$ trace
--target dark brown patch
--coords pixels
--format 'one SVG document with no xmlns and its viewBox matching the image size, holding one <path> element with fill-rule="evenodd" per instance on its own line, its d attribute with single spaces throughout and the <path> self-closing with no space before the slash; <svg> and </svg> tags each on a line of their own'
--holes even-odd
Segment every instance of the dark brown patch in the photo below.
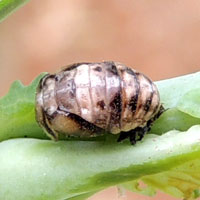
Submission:
<svg viewBox="0 0 200 200">
<path fill-rule="evenodd" d="M 137 107 L 138 95 L 138 93 L 137 93 L 133 96 L 132 96 L 129 102 L 129 104 L 128 104 L 131 109 L 132 112 L 135 112 Z"/>
<path fill-rule="evenodd" d="M 59 80 L 59 78 L 56 74 L 55 79 L 55 81 L 58 82 Z"/>
<path fill-rule="evenodd" d="M 151 87 L 151 92 L 150 96 L 146 101 L 145 105 L 144 106 L 145 115 L 144 116 L 148 113 L 149 110 L 152 103 L 153 96 L 155 93 L 154 89 L 153 88 L 152 82 L 149 78 L 144 75 L 143 74 L 144 77 L 148 82 Z"/>
<path fill-rule="evenodd" d="M 66 110 L 62 110 L 62 108 L 58 108 L 58 114 L 63 114 L 67 117 L 74 121 L 77 125 L 78 126 L 79 126 L 82 131 L 87 130 L 93 134 L 91 135 L 100 135 L 105 132 L 105 130 L 87 121 L 81 117 L 73 113 L 67 112 Z"/>
<path fill-rule="evenodd" d="M 52 76 L 50 74 L 46 74 L 45 76 L 41 78 L 39 83 L 39 87 L 38 87 L 40 91 L 44 88 L 43 87 L 45 84 L 46 79 L 50 77 L 48 76 Z"/>
<path fill-rule="evenodd" d="M 85 120 L 79 116 L 75 114 L 71 113 L 70 113 L 66 116 L 68 117 L 72 120 L 76 122 L 80 127 L 80 129 L 85 130 L 87 130 L 91 132 L 95 135 L 99 135 L 103 133 L 104 131 L 105 133 L 105 130 L 101 128 L 100 128 L 93 124 Z"/>
<path fill-rule="evenodd" d="M 98 106 L 102 109 L 100 110 L 104 110 L 105 106 L 105 104 L 103 100 L 102 101 L 98 101 L 97 103 L 97 107 Z"/>
<path fill-rule="evenodd" d="M 49 111 L 43 111 L 44 114 L 46 119 L 48 120 L 51 125 L 51 120 L 53 120 L 57 115 L 58 114 L 56 110 L 53 114 L 49 115 L 48 112 Z M 59 108 L 58 107 L 58 109 L 59 109 Z"/>
<path fill-rule="evenodd" d="M 165 109 L 162 104 L 160 105 L 159 103 L 160 107 L 160 108 L 158 112 L 155 117 L 156 120 L 158 118 L 167 110 L 169 109 Z"/>
<path fill-rule="evenodd" d="M 135 75 L 134 71 L 130 68 L 127 67 L 125 70 L 128 74 L 135 76 Z"/>
<path fill-rule="evenodd" d="M 43 84 L 46 85 L 47 78 L 48 79 L 55 79 L 55 76 L 57 75 L 53 74 L 48 74 L 50 75 L 46 76 Z"/>
<path fill-rule="evenodd" d="M 102 72 L 102 68 L 98 66 L 95 68 L 94 69 L 95 71 Z"/>
<path fill-rule="evenodd" d="M 151 93 L 151 97 L 147 99 L 145 105 L 144 106 L 144 110 L 146 114 L 149 110 L 151 105 L 152 99 L 153 94 L 152 96 L 152 94 L 154 93 Z"/>
<path fill-rule="evenodd" d="M 88 65 L 93 63 L 81 62 L 83 63 L 76 63 L 69 65 L 65 67 L 64 68 L 62 71 L 69 71 L 75 69 L 79 66 L 84 64 Z"/>
<path fill-rule="evenodd" d="M 110 61 L 111 62 L 104 62 L 105 66 L 106 66 L 106 70 L 109 72 L 113 75 L 119 76 L 116 65 L 115 66 L 114 62 Z"/>
<path fill-rule="evenodd" d="M 45 129 L 47 132 L 48 133 L 53 136 L 53 137 L 56 141 L 58 139 L 56 135 L 55 134 L 48 125 L 47 121 L 50 122 L 49 120 L 53 119 L 53 115 L 51 116 L 49 116 L 43 109 L 42 111 L 42 118 L 43 116 L 42 124 Z"/>
<path fill-rule="evenodd" d="M 73 90 L 72 89 L 69 93 L 70 97 L 73 98 L 75 97 L 75 94 Z"/>
<path fill-rule="evenodd" d="M 40 80 L 37 90 L 37 92 L 40 92 L 43 88 L 43 81 L 44 77 Z"/>
<path fill-rule="evenodd" d="M 121 114 L 122 108 L 121 95 L 119 91 L 115 96 L 113 100 L 111 101 L 109 105 L 110 105 L 110 108 L 111 112 L 109 126 L 110 126 L 109 128 L 110 130 L 112 126 L 114 126 L 118 124 L 120 128 L 120 124 Z"/>
<path fill-rule="evenodd" d="M 154 116 L 150 119 L 149 120 L 148 122 L 147 120 L 147 124 L 146 127 L 148 128 L 148 132 L 151 128 L 151 126 L 152 126 L 154 121 L 160 117 L 161 114 L 162 116 L 162 113 L 166 111 L 162 105 L 161 104 L 160 109 L 156 115 L 155 116 L 151 115 Z M 154 109 L 154 115 L 156 111 L 158 108 L 158 107 L 160 104 L 155 108 L 157 109 Z"/>
<path fill-rule="evenodd" d="M 152 115 L 153 116 L 152 121 L 155 121 L 158 117 L 159 119 L 160 115 L 163 115 L 161 114 L 167 110 L 165 109 L 164 108 L 161 104 L 161 107 L 159 102 L 154 109 Z M 157 114 L 155 115 L 156 112 L 159 106 L 160 106 L 160 108 Z"/>
<path fill-rule="evenodd" d="M 128 105 L 129 105 L 130 108 L 133 113 L 136 111 L 138 102 L 138 98 L 140 89 L 140 86 L 137 76 L 138 75 L 131 70 L 128 71 L 130 72 L 126 72 L 132 75 L 134 79 L 135 83 L 135 93 L 131 98 Z"/>
</svg>

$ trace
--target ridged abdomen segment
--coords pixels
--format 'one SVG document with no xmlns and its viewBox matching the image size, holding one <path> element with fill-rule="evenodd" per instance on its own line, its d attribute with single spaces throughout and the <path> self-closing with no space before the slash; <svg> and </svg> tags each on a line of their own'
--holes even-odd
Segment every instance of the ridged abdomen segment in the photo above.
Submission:
<svg viewBox="0 0 200 200">
<path fill-rule="evenodd" d="M 119 64 L 118 65 L 118 69 L 120 76 L 121 80 L 121 84 L 122 102 L 122 109 L 120 122 L 121 126 L 121 131 L 128 131 L 132 129 L 133 125 L 133 119 L 138 106 L 138 102 L 140 87 L 139 82 L 134 70 L 132 70 L 123 65 Z"/>
<path fill-rule="evenodd" d="M 106 91 L 106 107 L 108 111 L 107 126 L 107 130 L 112 133 L 115 134 L 120 132 L 121 130 L 121 126 L 120 122 L 121 116 L 122 103 L 121 84 L 121 80 L 117 67 L 114 62 L 105 62 L 105 67 L 106 75 L 105 73 Z"/>
<path fill-rule="evenodd" d="M 114 134 L 120 133 L 122 131 L 126 132 L 133 129 L 146 126 L 148 121 L 154 117 L 160 111 L 160 102 L 158 90 L 151 80 L 149 80 L 146 76 L 131 69 L 120 63 L 114 62 L 103 62 L 101 63 L 84 63 L 74 64 L 53 75 L 48 75 L 41 81 L 39 90 L 37 96 L 37 104 L 38 116 L 38 120 L 43 127 L 45 123 L 46 130 L 49 126 L 53 132 L 52 134 L 59 132 L 71 135 L 77 135 L 80 128 L 83 132 L 79 135 L 85 135 L 96 134 L 105 130 Z"/>
<path fill-rule="evenodd" d="M 133 70 L 121 64 L 118 64 L 118 69 L 120 72 L 122 84 L 121 82 L 121 88 L 123 96 L 122 100 L 123 104 L 122 103 L 121 125 L 121 131 L 125 131 L 125 132 L 136 128 L 137 127 L 144 127 L 149 120 L 159 111 L 160 107 L 160 100 L 158 92 L 156 87 L 152 81 L 144 75 Z"/>
</svg>

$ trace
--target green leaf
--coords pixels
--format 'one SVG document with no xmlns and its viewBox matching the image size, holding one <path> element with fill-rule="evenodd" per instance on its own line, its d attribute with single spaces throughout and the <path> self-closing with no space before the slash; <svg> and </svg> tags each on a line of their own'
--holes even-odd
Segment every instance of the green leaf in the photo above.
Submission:
<svg viewBox="0 0 200 200">
<path fill-rule="evenodd" d="M 19 81 L 15 81 L 12 85 L 8 94 L 2 98 L 0 100 L 0 141 L 5 140 L 10 138 L 21 137 L 28 137 L 47 138 L 45 133 L 42 130 L 37 124 L 35 120 L 35 96 L 36 88 L 38 84 L 40 79 L 44 76 L 44 72 L 34 80 L 29 86 L 25 86 Z"/>
<path fill-rule="evenodd" d="M 187 93 L 192 90 L 196 89 L 200 89 L 200 72 L 196 72 L 198 73 L 195 73 L 179 77 L 168 79 L 156 82 L 156 84 L 159 90 L 162 102 L 165 108 L 172 108 L 177 107 L 177 105 L 180 99 Z"/>
<path fill-rule="evenodd" d="M 9 15 L 12 13 L 27 2 L 30 0 L 0 0 L 0 22 L 4 19 Z"/>
<path fill-rule="evenodd" d="M 176 108 L 173 108 L 166 111 L 161 115 L 159 119 L 155 121 L 151 129 L 151 133 L 152 133 L 160 135 L 171 130 L 177 129 L 176 130 L 184 131 L 188 130 L 191 126 L 198 124 L 200 124 L 200 118 L 197 118 L 185 113 L 186 112 L 181 112 L 180 110 Z"/>
<path fill-rule="evenodd" d="M 199 173 L 200 167 L 200 143 L 200 126 L 198 124 L 185 132 L 171 131 L 161 136 L 151 135 L 147 135 L 143 141 L 138 143 L 134 146 L 130 145 L 129 142 L 125 143 L 90 141 L 62 141 L 56 142 L 48 140 L 30 139 L 14 139 L 5 141 L 0 143 L 0 158 L 1 162 L 0 169 L 0 199 L 4 199 L 9 200 L 13 199 L 18 200 L 42 200 L 46 199 L 51 200 L 60 200 L 71 199 L 75 200 L 82 199 L 86 196 L 104 188 L 130 181 L 140 179 L 151 186 L 159 189 L 181 198 L 192 198 L 200 185 L 200 177 Z"/>
<path fill-rule="evenodd" d="M 188 114 L 194 117 L 199 118 L 200 118 L 200 88 L 196 89 L 195 89 L 188 92 L 181 98 L 180 99 L 177 106 L 179 110 Z"/>
</svg>

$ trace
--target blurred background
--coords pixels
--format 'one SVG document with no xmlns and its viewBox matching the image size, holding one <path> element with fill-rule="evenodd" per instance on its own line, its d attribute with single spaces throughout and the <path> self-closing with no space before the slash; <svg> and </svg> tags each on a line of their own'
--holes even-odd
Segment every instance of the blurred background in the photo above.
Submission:
<svg viewBox="0 0 200 200">
<path fill-rule="evenodd" d="M 138 70 L 146 74 L 154 81 L 199 71 L 200 67 L 200 0 L 194 0 L 108 0 L 110 1 L 102 0 L 57 0 L 32 0 L 0 24 L 0 96 L 5 95 L 8 91 L 10 84 L 17 79 L 21 80 L 24 84 L 28 84 L 40 73 L 44 71 L 54 72 L 61 67 L 74 62 L 87 61 L 99 62 L 105 60 L 112 60 L 121 62 Z M 112 199 L 112 200 L 123 199 L 151 200 L 151 198 L 140 195 L 133 194 L 129 192 L 123 197 L 118 196 L 117 189 L 113 187 L 94 196 L 89 200 Z M 159 193 L 154 199 L 170 200 L 176 199 L 163 194 Z"/>
</svg>

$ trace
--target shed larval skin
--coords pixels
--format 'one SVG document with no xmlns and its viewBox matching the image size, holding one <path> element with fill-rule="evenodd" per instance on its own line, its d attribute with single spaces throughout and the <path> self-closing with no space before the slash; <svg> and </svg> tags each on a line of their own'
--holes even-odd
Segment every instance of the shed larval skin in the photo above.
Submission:
<svg viewBox="0 0 200 200">
<path fill-rule="evenodd" d="M 100 135 L 106 132 L 114 134 L 120 133 L 119 141 L 129 137 L 132 143 L 143 137 L 144 133 L 147 132 L 151 124 L 163 111 L 158 91 L 156 87 L 152 81 L 144 75 L 120 63 L 112 62 L 92 63 L 79 63 L 68 66 L 56 74 L 49 74 L 42 78 L 38 87 L 36 98 L 36 118 L 39 123 L 53 139 L 58 139 L 59 133 L 71 136 L 83 136 L 90 137 Z"/>
</svg>

